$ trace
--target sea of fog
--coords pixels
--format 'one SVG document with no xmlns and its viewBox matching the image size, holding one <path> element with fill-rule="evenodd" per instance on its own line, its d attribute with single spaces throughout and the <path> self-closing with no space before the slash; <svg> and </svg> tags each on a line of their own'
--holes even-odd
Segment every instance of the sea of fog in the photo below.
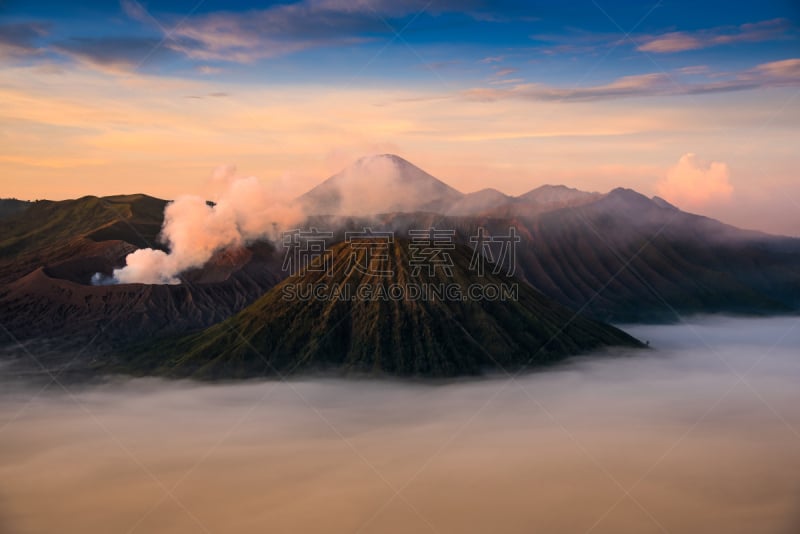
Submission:
<svg viewBox="0 0 800 534">
<path fill-rule="evenodd" d="M 504 376 L 442 384 L 379 380 L 294 379 L 289 382 L 253 382 L 217 385 L 149 379 L 111 379 L 96 385 L 43 386 L 4 378 L 0 389 L 0 533 L 327 533 L 756 533 L 800 533 L 800 318 L 740 319 L 708 318 L 671 326 L 628 326 L 627 331 L 650 343 L 652 350 L 577 358 L 561 366 L 510 380 Z"/>
</svg>

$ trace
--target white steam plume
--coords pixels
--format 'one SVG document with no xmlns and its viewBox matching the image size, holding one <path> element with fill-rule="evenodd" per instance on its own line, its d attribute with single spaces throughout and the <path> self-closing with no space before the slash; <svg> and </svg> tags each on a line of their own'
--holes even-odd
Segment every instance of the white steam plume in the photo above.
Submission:
<svg viewBox="0 0 800 534">
<path fill-rule="evenodd" d="M 275 188 L 268 188 L 255 177 L 235 177 L 235 167 L 226 166 L 216 169 L 213 178 L 215 185 L 222 186 L 222 192 L 213 206 L 207 204 L 204 198 L 197 196 L 182 196 L 167 205 L 160 239 L 169 247 L 169 253 L 150 248 L 137 250 L 127 256 L 125 267 L 114 270 L 113 277 L 117 283 L 174 284 L 179 283 L 178 275 L 189 269 L 201 267 L 218 251 L 226 248 L 241 246 L 260 239 L 271 238 L 275 227 L 284 227 L 301 222 L 303 212 Z"/>
</svg>

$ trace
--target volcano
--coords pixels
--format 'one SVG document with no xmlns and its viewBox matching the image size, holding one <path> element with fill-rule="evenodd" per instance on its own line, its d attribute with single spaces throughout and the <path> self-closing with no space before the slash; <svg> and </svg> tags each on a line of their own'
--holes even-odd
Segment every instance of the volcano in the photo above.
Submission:
<svg viewBox="0 0 800 534">
<path fill-rule="evenodd" d="M 367 258 L 368 251 L 340 243 L 332 248 L 328 271 L 311 270 L 291 276 L 235 316 L 194 335 L 152 346 L 121 363 L 126 372 L 202 378 L 236 378 L 266 375 L 282 375 L 298 371 L 328 369 L 359 374 L 440 377 L 477 374 L 485 370 L 513 370 L 556 362 L 569 356 L 610 346 L 642 347 L 641 343 L 617 328 L 584 317 L 544 296 L 533 288 L 504 273 L 494 274 L 491 267 L 478 276 L 471 263 L 475 258 L 471 249 L 456 244 L 449 254 L 450 267 L 416 271 L 410 267 L 415 254 L 411 242 L 398 240 L 388 244 L 380 257 Z M 422 288 L 449 287 L 445 294 L 435 298 L 412 298 L 410 287 Z M 303 296 L 304 288 L 338 288 L 336 295 L 314 293 Z M 490 288 L 508 291 L 508 298 L 487 298 Z M 392 287 L 405 288 L 405 294 L 392 298 Z M 352 265 L 370 265 L 366 275 Z M 478 286 L 484 298 L 471 298 Z"/>
<path fill-rule="evenodd" d="M 424 171 L 401 157 L 391 154 L 383 154 L 361 158 L 352 165 L 321 183 L 297 199 L 307 214 L 342 215 L 367 215 L 392 212 L 407 212 L 428 211 L 441 213 L 465 195 Z"/>
</svg>

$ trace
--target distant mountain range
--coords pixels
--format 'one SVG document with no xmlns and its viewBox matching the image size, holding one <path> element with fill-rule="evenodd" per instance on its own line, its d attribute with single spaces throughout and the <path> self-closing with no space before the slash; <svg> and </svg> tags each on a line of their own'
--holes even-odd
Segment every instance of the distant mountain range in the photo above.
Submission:
<svg viewBox="0 0 800 534">
<path fill-rule="evenodd" d="M 351 216 L 401 212 L 429 212 L 447 215 L 481 215 L 528 216 L 560 208 L 574 206 L 595 200 L 602 196 L 598 193 L 589 193 L 559 185 L 543 185 L 517 197 L 510 196 L 491 188 L 465 194 L 458 191 L 402 158 L 391 153 L 361 158 L 350 167 L 331 177 L 298 198 L 305 213 L 317 215 L 340 215 Z"/>
<path fill-rule="evenodd" d="M 800 240 L 739 229 L 708 218 L 684 212 L 662 199 L 646 197 L 629 189 L 616 189 L 603 195 L 550 184 L 513 198 L 491 188 L 465 195 L 395 155 L 366 157 L 297 199 L 309 215 L 307 225 L 336 232 L 332 244 L 343 240 L 345 230 L 391 229 L 402 240 L 410 229 L 430 228 L 453 229 L 458 247 L 474 246 L 470 239 L 480 227 L 493 234 L 503 234 L 513 225 L 521 237 L 516 256 L 516 277 L 545 297 L 598 322 L 676 321 L 688 313 L 772 314 L 797 312 L 800 307 Z M 157 239 L 167 201 L 141 194 L 99 198 L 90 196 L 74 200 L 2 203 L 10 209 L 0 212 L 0 321 L 15 339 L 82 342 L 94 338 L 97 346 L 113 351 L 145 336 L 180 339 L 226 320 L 249 321 L 252 316 L 282 322 L 280 310 L 264 311 L 269 291 L 287 276 L 281 269 L 284 251 L 270 242 L 253 243 L 244 249 L 219 251 L 203 268 L 182 274 L 185 284 L 152 286 L 139 284 L 92 286 L 89 281 L 95 272 L 111 273 L 136 248 L 160 245 Z M 170 372 L 191 374 L 207 365 L 208 353 L 186 344 L 190 360 L 164 368 Z M 289 344 L 294 352 L 311 354 L 309 364 L 335 364 L 334 355 Z M 407 356 L 393 355 L 395 363 L 377 366 L 383 372 L 425 372 L 422 368 L 406 367 Z M 359 370 L 376 368 L 373 361 L 354 359 L 352 367 Z M 525 351 L 533 348 L 507 332 L 508 343 Z M 455 362 L 450 352 L 434 356 L 430 345 L 421 345 L 430 357 Z M 297 339 L 315 340 L 310 330 L 299 330 Z M 510 306 L 503 314 L 536 315 Z M 368 346 L 364 340 L 347 347 L 347 353 Z M 219 352 L 234 361 L 240 356 L 227 350 Z M 226 363 L 223 374 L 241 374 Z M 211 343 L 217 330 L 200 334 Z M 269 345 L 260 345 L 265 351 L 281 360 Z M 258 342 L 258 334 L 244 333 Z M 484 314 L 479 323 L 490 324 Z"/>
</svg>

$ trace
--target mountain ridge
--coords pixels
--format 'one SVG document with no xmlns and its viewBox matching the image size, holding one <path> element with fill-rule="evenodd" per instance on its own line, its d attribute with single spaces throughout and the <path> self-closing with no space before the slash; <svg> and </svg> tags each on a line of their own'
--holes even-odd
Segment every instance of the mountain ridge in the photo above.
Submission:
<svg viewBox="0 0 800 534">
<path fill-rule="evenodd" d="M 618 188 L 604 194 L 579 192 L 578 204 L 534 205 L 516 201 L 498 208 L 480 209 L 477 215 L 450 214 L 433 211 L 384 213 L 380 215 L 310 217 L 307 225 L 337 230 L 333 242 L 344 239 L 343 231 L 373 226 L 404 232 L 411 228 L 453 228 L 457 242 L 468 245 L 480 226 L 493 233 L 504 233 L 513 225 L 523 237 L 517 256 L 517 274 L 521 279 L 562 304 L 607 322 L 676 321 L 684 313 L 792 313 L 800 308 L 800 239 L 743 230 L 703 216 L 687 213 L 656 198 L 648 198 L 630 189 Z M 95 272 L 112 273 L 134 249 L 157 244 L 166 201 L 145 195 L 135 194 L 37 202 L 5 219 L 0 232 L 0 318 L 19 339 L 66 334 L 93 337 L 105 314 L 118 315 L 121 325 L 107 330 L 114 338 L 136 337 L 123 323 L 146 325 L 147 332 L 169 331 L 170 324 L 196 329 L 238 312 L 286 277 L 281 268 L 281 249 L 256 243 L 239 250 L 219 251 L 206 266 L 182 275 L 194 289 L 177 300 L 141 285 L 128 286 L 132 298 L 144 304 L 126 309 L 115 295 L 126 286 L 111 286 L 83 291 Z M 211 295 L 227 293 L 218 313 L 204 314 L 180 303 L 182 298 L 195 299 L 202 308 Z M 16 281 L 39 268 L 42 287 L 59 287 L 52 295 Z M 115 306 L 87 305 L 79 299 L 89 294 L 114 300 Z M 474 195 L 503 199 L 499 191 L 488 189 L 460 196 L 459 201 Z M 550 191 L 577 191 L 565 186 L 541 186 L 531 190 Z M 74 296 L 65 304 L 55 294 Z M 583 194 L 599 195 L 587 203 Z M 168 311 L 157 311 L 162 304 Z"/>
</svg>

